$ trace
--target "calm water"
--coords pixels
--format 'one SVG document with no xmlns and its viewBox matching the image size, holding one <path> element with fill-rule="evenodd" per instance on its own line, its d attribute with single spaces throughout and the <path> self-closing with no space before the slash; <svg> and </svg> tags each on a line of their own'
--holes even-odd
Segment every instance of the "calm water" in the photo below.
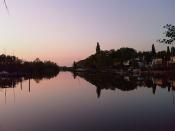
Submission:
<svg viewBox="0 0 175 131">
<path fill-rule="evenodd" d="M 25 80 L 22 82 L 17 82 L 14 88 L 0 88 L 0 131 L 118 131 L 132 131 L 130 130 L 139 131 L 154 131 L 158 130 L 167 131 L 175 131 L 175 109 L 174 98 L 175 92 L 173 92 L 172 86 L 166 82 L 165 82 L 160 79 L 156 79 L 156 85 L 151 82 L 153 81 L 149 78 L 144 81 L 142 78 L 132 81 L 127 77 L 118 80 L 110 78 L 111 79 L 101 77 L 85 76 L 80 75 L 75 77 L 70 73 L 66 72 L 66 73 L 61 72 L 57 77 L 51 79 L 37 80 Z"/>
</svg>

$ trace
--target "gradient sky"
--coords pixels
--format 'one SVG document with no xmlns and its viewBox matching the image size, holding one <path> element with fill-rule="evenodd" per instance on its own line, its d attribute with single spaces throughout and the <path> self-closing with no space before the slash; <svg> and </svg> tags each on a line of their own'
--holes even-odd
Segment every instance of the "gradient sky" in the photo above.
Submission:
<svg viewBox="0 0 175 131">
<path fill-rule="evenodd" d="M 73 62 L 84 58 L 95 52 L 96 41 L 99 41 L 102 49 L 117 49 L 121 47 L 132 47 L 138 50 L 150 50 L 152 44 L 156 42 L 157 39 L 161 38 L 163 31 L 162 26 L 166 24 L 175 24 L 175 19 L 174 15 L 175 11 L 175 0 L 6 0 L 10 13 L 7 12 L 3 4 L 3 0 L 0 0 L 0 53 L 13 54 L 25 60 L 32 60 L 38 57 L 43 60 L 48 59 L 54 61 L 60 65 L 71 65 Z M 161 49 L 166 48 L 160 44 L 156 44 L 156 48 Z"/>
</svg>

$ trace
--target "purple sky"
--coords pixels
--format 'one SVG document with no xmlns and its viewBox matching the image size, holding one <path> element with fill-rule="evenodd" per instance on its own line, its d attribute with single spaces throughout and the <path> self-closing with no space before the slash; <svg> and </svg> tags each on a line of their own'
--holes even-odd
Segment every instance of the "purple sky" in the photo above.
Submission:
<svg viewBox="0 0 175 131">
<path fill-rule="evenodd" d="M 162 26 L 166 24 L 175 24 L 175 19 L 174 15 L 175 9 L 175 0 L 6 0 L 10 11 L 9 16 L 3 4 L 3 0 L 1 0 L 0 11 L 0 48 L 2 53 L 12 54 L 12 53 L 21 58 L 27 60 L 32 60 L 38 57 L 42 59 L 49 59 L 56 62 L 61 65 L 71 65 L 75 59 L 75 61 L 82 59 L 95 52 L 96 41 L 99 41 L 101 45 L 102 49 L 117 49 L 121 47 L 132 47 L 141 50 L 150 50 L 153 43 L 155 43 L 158 51 L 166 47 L 156 43 L 156 41 L 158 39 L 162 36 L 163 31 Z"/>
</svg>

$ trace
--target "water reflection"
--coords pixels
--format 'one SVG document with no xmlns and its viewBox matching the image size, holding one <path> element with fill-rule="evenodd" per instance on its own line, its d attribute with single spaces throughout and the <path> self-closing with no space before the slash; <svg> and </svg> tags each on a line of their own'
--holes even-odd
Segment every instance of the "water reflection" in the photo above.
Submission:
<svg viewBox="0 0 175 131">
<path fill-rule="evenodd" d="M 101 91 L 105 89 L 108 90 L 114 90 L 118 89 L 122 91 L 130 91 L 134 90 L 138 88 L 142 88 L 144 87 L 148 88 L 152 88 L 152 93 L 155 94 L 157 88 L 167 88 L 169 93 L 172 89 L 173 92 L 175 89 L 175 78 L 164 78 L 149 76 L 123 76 L 110 73 L 111 74 L 103 73 L 95 73 L 91 74 L 87 73 L 82 73 L 74 73 L 74 78 L 76 78 L 76 76 L 79 76 L 87 81 L 92 84 L 96 86 L 97 90 L 96 88 L 97 97 L 99 98 L 101 95 Z"/>
<path fill-rule="evenodd" d="M 14 100 L 14 104 L 15 102 L 15 92 L 14 88 L 19 84 L 20 84 L 21 91 L 23 88 L 23 83 L 24 81 L 28 81 L 28 91 L 30 94 L 31 88 L 31 79 L 32 79 L 37 83 L 38 83 L 43 80 L 50 79 L 55 77 L 59 74 L 57 73 L 54 74 L 37 74 L 36 76 L 36 74 L 24 76 L 22 77 L 11 77 L 1 76 L 0 79 L 0 88 L 5 90 L 5 103 L 6 105 L 7 89 L 9 88 L 13 88 Z"/>
<path fill-rule="evenodd" d="M 175 85 L 173 78 L 161 78 L 149 76 L 122 76 L 114 74 L 95 74 L 75 73 L 72 78 L 72 74 L 68 72 L 62 72 L 54 78 L 46 76 L 44 77 L 29 77 L 25 76 L 21 78 L 1 78 L 0 85 L 1 85 L 0 92 L 0 102 L 1 106 L 0 113 L 0 125 L 2 126 L 2 130 L 15 131 L 36 131 L 40 130 L 45 131 L 59 131 L 57 130 L 66 131 L 94 131 L 117 130 L 125 131 L 136 130 L 166 130 L 171 131 L 175 128 L 173 123 L 175 120 L 175 107 L 172 103 L 172 97 Z M 4 105 L 4 99 L 6 103 Z M 98 99 L 96 96 L 97 92 Z M 47 80 L 51 78 L 54 79 Z"/>
<path fill-rule="evenodd" d="M 78 76 L 82 78 L 88 82 L 92 84 L 96 87 L 96 93 L 98 98 L 100 98 L 101 94 L 101 91 L 105 89 L 106 90 L 114 90 L 118 89 L 122 91 L 130 91 L 134 90 L 138 88 L 144 88 L 144 87 L 148 88 L 152 88 L 152 93 L 155 94 L 157 88 L 167 88 L 168 92 L 173 91 L 175 90 L 175 78 L 164 78 L 149 76 L 126 76 L 118 75 L 110 73 L 81 73 L 75 73 L 74 71 L 73 76 L 75 80 L 77 77 Z M 37 83 L 45 79 L 50 79 L 57 76 L 59 74 L 54 74 L 50 75 L 38 75 L 19 77 L 0 77 L 0 87 L 4 89 L 9 88 L 15 88 L 17 84 L 21 83 L 20 84 L 20 87 L 22 91 L 22 85 L 23 81 L 28 81 L 28 92 L 32 91 L 31 90 L 31 84 L 30 80 L 32 79 Z"/>
<path fill-rule="evenodd" d="M 29 93 L 30 91 L 30 79 L 36 80 L 34 81 L 37 83 L 38 83 L 43 80 L 46 79 L 50 79 L 55 77 L 59 74 L 57 72 L 56 74 L 40 75 L 42 74 L 38 75 L 31 75 L 20 77 L 0 77 L 0 88 L 15 88 L 17 84 L 19 84 L 20 82 L 21 88 L 22 90 L 22 82 L 28 80 L 29 80 Z"/>
</svg>

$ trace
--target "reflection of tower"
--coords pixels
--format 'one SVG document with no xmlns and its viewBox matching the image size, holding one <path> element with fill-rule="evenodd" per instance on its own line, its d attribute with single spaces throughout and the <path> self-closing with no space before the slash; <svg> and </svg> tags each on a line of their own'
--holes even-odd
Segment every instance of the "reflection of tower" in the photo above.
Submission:
<svg viewBox="0 0 175 131">
<path fill-rule="evenodd" d="M 29 93 L 30 91 L 30 77 L 29 79 Z"/>
<path fill-rule="evenodd" d="M 96 91 L 98 99 L 99 98 L 100 98 L 101 93 L 101 89 L 97 87 Z"/>
<path fill-rule="evenodd" d="M 73 72 L 74 79 L 76 79 L 77 75 L 77 73 L 75 72 Z"/>
<path fill-rule="evenodd" d="M 156 84 L 154 84 L 153 87 L 153 94 L 157 93 L 156 92 Z"/>
</svg>

